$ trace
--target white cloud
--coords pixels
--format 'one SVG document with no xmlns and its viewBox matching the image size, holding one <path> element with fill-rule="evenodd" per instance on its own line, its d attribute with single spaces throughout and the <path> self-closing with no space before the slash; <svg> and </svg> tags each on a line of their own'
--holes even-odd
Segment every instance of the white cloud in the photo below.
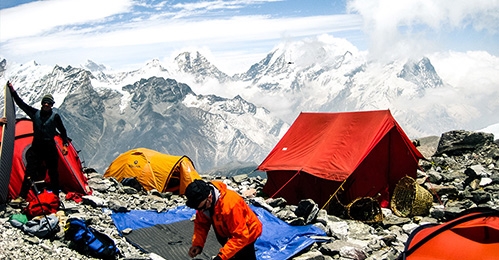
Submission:
<svg viewBox="0 0 499 260">
<path fill-rule="evenodd" d="M 481 0 L 471 1 L 465 0 L 445 1 L 423 0 L 408 0 L 404 1 L 392 0 L 350 0 L 347 7 L 350 12 L 361 14 L 364 19 L 364 29 L 370 38 L 370 53 L 378 58 L 388 55 L 401 55 L 405 56 L 409 53 L 419 55 L 423 52 L 428 52 L 427 46 L 435 48 L 432 36 L 440 34 L 448 34 L 465 29 L 480 31 L 486 31 L 491 34 L 497 34 L 499 30 L 499 1 Z"/>
<path fill-rule="evenodd" d="M 485 52 L 471 52 L 463 53 L 450 51 L 452 52 L 447 52 L 437 53 L 429 56 L 439 76 L 447 83 L 458 89 L 462 94 L 472 96 L 482 93 L 486 95 L 486 93 L 492 93 L 499 90 L 497 87 L 499 84 L 499 76 L 497 76 L 497 71 L 499 67 L 499 57 L 491 55 Z"/>
<path fill-rule="evenodd" d="M 191 1 L 177 5 L 164 0 L 157 4 L 139 0 L 47 0 L 37 1 L 11 8 L 0 10 L 0 52 L 11 62 L 24 62 L 35 60 L 42 64 L 56 65 L 64 61 L 74 65 L 89 58 L 117 69 L 145 62 L 153 58 L 167 57 L 173 52 L 188 46 L 210 49 L 215 56 L 212 62 L 225 72 L 230 74 L 244 71 L 261 59 L 275 46 L 286 39 L 301 39 L 326 33 L 339 37 L 346 38 L 359 48 L 365 50 L 364 37 L 361 31 L 363 23 L 366 34 L 370 37 L 370 52 L 373 57 L 391 59 L 409 55 L 418 58 L 437 49 L 438 43 L 432 36 L 441 32 L 472 28 L 485 31 L 491 36 L 489 43 L 476 38 L 466 44 L 484 46 L 497 39 L 499 24 L 499 1 L 480 0 L 474 1 L 463 0 L 451 1 L 416 0 L 399 1 L 395 0 L 350 0 L 347 5 L 352 14 L 338 15 L 322 15 L 299 17 L 295 13 L 288 17 L 279 11 L 275 12 L 266 9 L 266 3 L 285 1 L 275 0 Z M 462 38 L 446 43 L 459 44 Z M 256 9 L 266 10 L 255 16 Z"/>
<path fill-rule="evenodd" d="M 100 20 L 113 15 L 129 11 L 133 2 L 132 0 L 108 0 L 104 1 L 96 0 L 50 0 L 48 1 L 38 1 L 6 9 L 0 11 L 0 21 L 1 41 L 5 41 L 14 38 L 31 36 L 46 33 L 59 26 L 65 26 L 93 22 Z"/>
<path fill-rule="evenodd" d="M 243 15 L 233 16 L 199 17 L 172 19 L 173 13 L 159 12 L 140 16 L 132 12 L 131 1 L 111 1 L 115 4 L 102 4 L 97 1 L 68 1 L 78 6 L 67 10 L 66 1 L 55 0 L 38 2 L 9 9 L 2 10 L 2 14 L 10 22 L 1 25 L 7 30 L 22 21 L 29 20 L 28 25 L 33 24 L 43 16 L 53 17 L 31 28 L 18 28 L 2 34 L 0 51 L 19 58 L 26 57 L 21 61 L 34 60 L 43 64 L 53 63 L 58 64 L 73 59 L 79 62 L 97 57 L 95 61 L 119 69 L 131 63 L 140 63 L 150 59 L 168 56 L 170 52 L 189 46 L 211 49 L 219 57 L 213 62 L 227 73 L 231 74 L 244 71 L 252 64 L 262 58 L 284 37 L 305 37 L 327 32 L 332 33 L 359 30 L 361 23 L 358 15 L 338 15 L 283 18 L 273 18 L 267 15 Z M 220 5 L 216 8 L 230 8 L 269 1 L 214 1 Z M 175 7 L 190 10 L 198 10 L 207 6 L 182 5 Z M 120 20 L 119 14 L 135 17 L 126 21 Z M 154 9 L 163 8 L 160 6 L 147 6 Z M 57 13 L 65 13 L 64 17 L 58 17 Z M 94 9 L 100 12 L 89 11 Z M 78 12 L 86 14 L 81 16 Z M 83 6 L 78 5 L 85 2 Z"/>
</svg>

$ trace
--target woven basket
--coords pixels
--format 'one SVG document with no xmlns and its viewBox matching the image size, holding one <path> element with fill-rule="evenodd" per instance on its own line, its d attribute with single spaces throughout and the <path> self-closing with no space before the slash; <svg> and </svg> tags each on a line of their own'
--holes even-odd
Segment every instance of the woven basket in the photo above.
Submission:
<svg viewBox="0 0 499 260">
<path fill-rule="evenodd" d="M 408 176 L 406 176 L 399 180 L 396 186 L 391 199 L 390 206 L 393 212 L 398 216 L 402 217 L 417 216 L 417 215 L 421 216 L 428 215 L 433 201 L 433 197 L 431 193 L 421 186 L 412 178 Z"/>
<path fill-rule="evenodd" d="M 357 220 L 368 223 L 375 223 L 383 221 L 383 215 L 379 203 L 376 199 L 369 197 L 361 197 L 356 199 L 347 205 L 347 209 L 348 215 L 351 219 Z"/>
</svg>

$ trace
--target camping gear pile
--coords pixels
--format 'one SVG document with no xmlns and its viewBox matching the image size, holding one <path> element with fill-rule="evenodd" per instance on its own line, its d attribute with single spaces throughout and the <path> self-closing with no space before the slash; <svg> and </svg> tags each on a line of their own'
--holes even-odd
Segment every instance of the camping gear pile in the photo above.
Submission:
<svg viewBox="0 0 499 260">
<path fill-rule="evenodd" d="M 12 226 L 18 228 L 28 235 L 44 239 L 52 239 L 64 233 L 67 240 L 74 243 L 74 248 L 83 254 L 99 258 L 107 258 L 116 256 L 119 251 L 115 246 L 113 240 L 106 235 L 89 227 L 75 225 L 80 219 L 70 219 L 67 228 L 63 229 L 65 216 L 64 212 L 60 211 L 61 201 L 58 195 L 46 189 L 51 181 L 46 169 L 40 169 L 39 176 L 26 177 L 31 183 L 31 188 L 26 200 L 18 197 L 21 186 L 25 177 L 25 173 L 28 151 L 30 149 L 33 138 L 33 130 L 32 121 L 28 119 L 18 119 L 15 123 L 15 129 L 13 147 L 9 154 L 12 159 L 12 164 L 8 173 L 8 178 L 1 178 L 2 186 L 8 187 L 8 190 L 2 190 L 1 199 L 2 205 L 8 199 L 17 198 L 12 204 L 21 211 L 10 216 L 9 221 Z M 78 153 L 72 144 L 70 139 L 66 154 L 62 154 L 62 139 L 57 134 L 54 139 L 58 152 L 58 162 L 59 182 L 62 190 L 67 192 L 67 199 L 73 199 L 78 202 L 83 196 L 93 194 L 89 186 Z"/>
</svg>

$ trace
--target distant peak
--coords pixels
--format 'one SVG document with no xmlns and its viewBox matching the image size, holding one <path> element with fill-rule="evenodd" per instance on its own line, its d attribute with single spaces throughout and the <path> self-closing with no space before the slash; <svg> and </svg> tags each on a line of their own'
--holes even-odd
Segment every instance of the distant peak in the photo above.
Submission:
<svg viewBox="0 0 499 260">
<path fill-rule="evenodd" d="M 209 64 L 208 60 L 198 51 L 194 51 L 196 52 L 183 52 L 178 55 L 175 59 L 175 60 L 178 64 L 180 62 L 197 63 L 207 63 Z"/>
<path fill-rule="evenodd" d="M 417 61 L 410 59 L 404 64 L 403 68 L 397 75 L 397 76 L 413 83 L 419 86 L 423 89 L 430 88 L 434 88 L 442 85 L 443 83 L 442 79 L 438 75 L 429 58 L 424 57 Z"/>
<path fill-rule="evenodd" d="M 99 64 L 96 63 L 91 60 L 87 60 L 87 61 L 82 67 L 82 68 L 87 69 L 91 71 L 104 71 L 108 68 L 105 65 Z"/>
<path fill-rule="evenodd" d="M 145 65 L 150 66 L 152 66 L 157 67 L 155 66 L 160 66 L 161 64 L 159 59 L 153 59 Z"/>
</svg>

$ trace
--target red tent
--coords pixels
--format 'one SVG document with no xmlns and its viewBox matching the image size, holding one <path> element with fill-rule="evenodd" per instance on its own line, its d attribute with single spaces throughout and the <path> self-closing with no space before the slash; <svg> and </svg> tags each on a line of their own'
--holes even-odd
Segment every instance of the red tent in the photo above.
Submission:
<svg viewBox="0 0 499 260">
<path fill-rule="evenodd" d="M 88 185 L 86 176 L 84 175 L 81 162 L 78 153 L 70 141 L 69 140 L 68 153 L 65 157 L 62 154 L 62 140 L 58 135 L 55 138 L 59 153 L 58 172 L 59 170 L 59 182 L 62 190 L 66 192 L 73 192 L 86 195 L 92 193 L 91 189 Z M 26 152 L 31 146 L 33 138 L 33 128 L 32 121 L 28 119 L 17 119 L 15 127 L 15 138 L 13 159 L 9 187 L 9 197 L 12 199 L 18 197 L 22 184 L 26 163 Z M 50 180 L 47 173 L 46 175 L 45 182 L 50 183 Z M 27 200 L 29 200 L 34 197 L 31 191 Z"/>
<path fill-rule="evenodd" d="M 472 208 L 462 212 L 457 218 L 442 224 L 426 224 L 419 227 L 412 232 L 405 245 L 405 249 L 398 259 L 403 260 L 422 260 L 431 259 L 450 260 L 459 259 L 474 260 L 499 259 L 499 211 L 489 208 Z"/>
<path fill-rule="evenodd" d="M 257 169 L 267 172 L 267 182 L 263 188 L 264 192 L 273 197 L 284 197 L 290 204 L 295 204 L 304 199 L 310 198 L 321 206 L 325 205 L 331 196 L 343 188 L 341 193 L 342 203 L 348 203 L 359 197 L 374 197 L 379 194 L 379 200 L 385 200 L 383 206 L 387 206 L 390 196 L 398 181 L 405 175 L 415 178 L 419 161 L 423 156 L 412 143 L 392 116 L 389 110 L 375 111 L 328 113 L 301 113 L 287 132 Z"/>
</svg>

